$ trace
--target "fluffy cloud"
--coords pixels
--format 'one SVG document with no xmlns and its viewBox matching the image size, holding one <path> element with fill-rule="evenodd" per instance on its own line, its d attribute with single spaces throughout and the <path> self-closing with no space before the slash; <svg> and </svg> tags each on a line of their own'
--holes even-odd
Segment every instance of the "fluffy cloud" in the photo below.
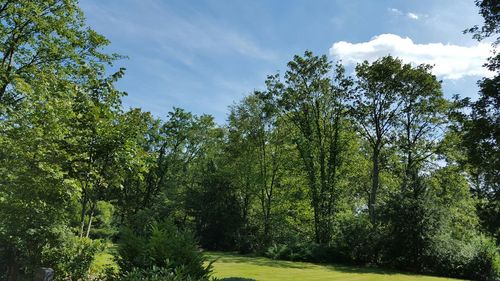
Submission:
<svg viewBox="0 0 500 281">
<path fill-rule="evenodd" d="M 491 48 L 490 44 L 482 43 L 469 47 L 439 43 L 417 44 L 407 37 L 405 38 L 393 34 L 382 34 L 372 38 L 369 42 L 353 43 L 342 41 L 334 43 L 329 50 L 331 55 L 347 64 L 353 64 L 361 62 L 365 60 L 373 61 L 383 56 L 390 55 L 399 57 L 405 62 L 410 62 L 414 64 L 420 64 L 425 63 L 434 65 L 433 73 L 444 79 L 459 79 L 465 76 L 491 76 L 492 73 L 482 66 L 490 55 Z"/>
</svg>

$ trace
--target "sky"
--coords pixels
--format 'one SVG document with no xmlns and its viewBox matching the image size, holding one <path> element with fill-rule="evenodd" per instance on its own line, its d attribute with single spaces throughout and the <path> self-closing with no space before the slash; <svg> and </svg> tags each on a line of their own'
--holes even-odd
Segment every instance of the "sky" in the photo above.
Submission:
<svg viewBox="0 0 500 281">
<path fill-rule="evenodd" d="M 366 60 L 372 61 L 382 56 L 390 54 L 412 64 L 429 63 L 435 65 L 434 73 L 443 83 L 443 92 L 448 98 L 455 94 L 473 98 L 477 96 L 476 80 L 489 75 L 482 66 L 491 49 L 487 42 L 477 42 L 462 30 L 483 22 L 472 0 L 402 0 L 398 1 L 378 0 L 205 0 L 82 0 L 80 4 L 85 14 L 89 26 L 109 39 L 111 43 L 105 51 L 127 56 L 115 63 L 114 68 L 126 67 L 126 74 L 117 84 L 117 88 L 128 93 L 124 100 L 124 107 L 139 107 L 163 119 L 173 107 L 180 107 L 197 114 L 212 114 L 220 125 L 226 121 L 229 106 L 256 90 L 263 90 L 266 77 L 277 72 L 284 73 L 288 61 L 308 49 L 319 55 L 325 54 L 333 61 L 341 60 L 351 70 L 356 63 Z"/>
</svg>

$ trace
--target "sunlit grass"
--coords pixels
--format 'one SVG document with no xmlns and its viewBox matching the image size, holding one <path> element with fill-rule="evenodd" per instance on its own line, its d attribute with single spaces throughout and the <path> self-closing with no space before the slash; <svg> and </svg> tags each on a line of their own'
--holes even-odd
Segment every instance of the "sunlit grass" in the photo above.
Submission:
<svg viewBox="0 0 500 281">
<path fill-rule="evenodd" d="M 248 278 L 260 281 L 324 281 L 335 280 L 370 281 L 435 281 L 458 280 L 456 279 L 427 276 L 374 268 L 346 266 L 340 265 L 323 265 L 301 262 L 279 261 L 269 259 L 261 257 L 250 257 L 218 252 L 211 252 L 206 254 L 211 260 L 216 259 L 214 266 L 214 276 L 218 278 L 227 278 L 231 277 Z"/>
</svg>

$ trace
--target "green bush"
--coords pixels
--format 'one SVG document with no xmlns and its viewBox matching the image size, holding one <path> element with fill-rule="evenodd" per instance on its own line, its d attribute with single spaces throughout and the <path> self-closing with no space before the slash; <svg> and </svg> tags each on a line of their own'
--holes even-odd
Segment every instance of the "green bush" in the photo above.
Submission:
<svg viewBox="0 0 500 281">
<path fill-rule="evenodd" d="M 474 256 L 468 265 L 467 272 L 471 278 L 482 280 L 493 280 L 497 281 L 500 280 L 500 255 L 493 239 L 489 239 L 482 237 L 480 237 L 474 240 L 475 252 Z"/>
<path fill-rule="evenodd" d="M 288 260 L 293 261 L 303 261 L 324 263 L 336 261 L 337 254 L 334 248 L 330 246 L 326 245 L 321 245 L 314 243 L 297 243 L 292 245 L 274 244 L 268 248 L 264 255 L 272 259 Z"/>
<path fill-rule="evenodd" d="M 135 268 L 128 272 L 118 279 L 121 281 L 207 281 L 210 280 L 206 277 L 196 278 L 192 277 L 186 273 L 184 267 L 170 268 L 163 268 L 154 266 L 149 269 L 141 269 Z"/>
<path fill-rule="evenodd" d="M 284 259 L 284 258 L 286 255 L 286 251 L 288 251 L 288 247 L 286 245 L 280 244 L 272 244 L 267 250 L 264 255 L 269 258 L 274 259 L 272 260 Z"/>
<path fill-rule="evenodd" d="M 95 241 L 88 238 L 83 238 L 67 235 L 60 243 L 57 247 L 44 247 L 42 254 L 42 263 L 44 266 L 53 268 L 55 273 L 55 280 L 85 280 L 87 279 L 90 267 L 96 253 L 101 250 L 103 246 L 99 241 Z"/>
<path fill-rule="evenodd" d="M 383 260 L 384 250 L 387 245 L 386 239 L 387 235 L 387 230 L 382 224 L 373 225 L 369 220 L 368 216 L 363 214 L 356 216 L 350 216 L 342 218 L 338 223 L 337 231 L 334 236 L 332 243 L 332 247 L 334 248 L 335 256 L 331 258 L 331 261 L 343 263 L 362 264 L 379 264 L 384 263 Z"/>
<path fill-rule="evenodd" d="M 147 271 L 157 268 L 174 271 L 173 269 L 180 268 L 188 276 L 195 278 L 207 278 L 211 272 L 211 264 L 204 266 L 205 259 L 198 247 L 193 236 L 188 232 L 179 230 L 174 224 L 169 221 L 164 221 L 160 223 L 154 223 L 150 226 L 149 231 L 145 232 L 139 234 L 130 229 L 124 229 L 118 244 L 118 251 L 119 255 L 118 264 L 123 272 L 131 272 L 137 268 Z"/>
<path fill-rule="evenodd" d="M 495 242 L 491 239 L 482 236 L 478 236 L 469 241 L 462 241 L 451 238 L 447 236 L 436 237 L 431 249 L 427 249 L 428 255 L 426 267 L 426 272 L 454 277 L 471 279 L 476 280 L 500 280 L 500 256 L 497 248 Z"/>
</svg>

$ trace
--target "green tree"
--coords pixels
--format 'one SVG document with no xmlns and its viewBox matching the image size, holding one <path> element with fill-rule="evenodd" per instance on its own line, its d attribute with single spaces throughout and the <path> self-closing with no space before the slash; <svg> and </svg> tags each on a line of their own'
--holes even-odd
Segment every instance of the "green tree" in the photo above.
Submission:
<svg viewBox="0 0 500 281">
<path fill-rule="evenodd" d="M 494 73 L 492 78 L 485 77 L 478 82 L 479 88 L 479 98 L 475 101 L 469 103 L 470 113 L 465 115 L 462 120 L 463 144 L 467 153 L 467 162 L 470 166 L 470 171 L 475 185 L 473 191 L 480 200 L 478 210 L 483 226 L 498 239 L 500 238 L 500 125 L 500 97 L 498 87 L 500 80 L 500 54 L 496 48 L 500 42 L 500 18 L 499 7 L 496 1 L 486 0 L 477 0 L 476 3 L 484 20 L 483 27 L 475 26 L 465 31 L 473 34 L 473 38 L 480 40 L 493 37 L 494 41 L 492 45 L 494 51 L 484 66 Z"/>
<path fill-rule="evenodd" d="M 442 211 L 436 203 L 429 198 L 429 186 L 426 182 L 426 175 L 433 171 L 442 142 L 441 140 L 446 131 L 448 120 L 447 115 L 450 104 L 443 97 L 440 84 L 431 72 L 432 67 L 428 65 L 421 65 L 414 67 L 409 64 L 403 64 L 397 75 L 400 79 L 399 97 L 401 101 L 401 107 L 396 119 L 395 132 L 397 146 L 397 154 L 401 155 L 400 173 L 401 189 L 394 193 L 387 207 L 389 211 L 388 215 L 390 221 L 393 256 L 406 266 L 412 266 L 416 269 L 421 270 L 422 260 L 431 237 L 438 226 L 435 222 L 439 220 L 435 215 Z"/>
<path fill-rule="evenodd" d="M 27 98 L 18 104 L 18 110 L 11 112 L 7 118 L 0 121 L 0 246 L 0 268 L 7 273 L 6 280 L 16 280 L 25 274 L 29 275 L 35 267 L 42 265 L 42 253 L 44 247 L 56 247 L 61 240 L 63 231 L 67 231 L 68 217 L 65 209 L 78 194 L 77 184 L 66 172 L 63 165 L 69 158 L 61 145 L 67 136 L 69 119 L 72 115 L 72 103 L 70 97 L 75 95 L 74 88 L 66 83 L 39 83 L 31 89 L 37 92 L 37 98 Z M 47 77 L 37 76 L 42 81 L 50 81 L 51 76 Z"/>
<path fill-rule="evenodd" d="M 431 72 L 432 67 L 429 65 L 420 65 L 414 68 L 409 64 L 403 64 L 401 70 L 402 74 L 401 79 L 400 97 L 401 101 L 401 112 L 397 116 L 397 122 L 396 126 L 397 134 L 397 141 L 403 156 L 403 182 L 402 186 L 403 190 L 412 193 L 416 199 L 424 186 L 419 184 L 419 178 L 426 167 L 426 164 L 432 163 L 441 143 L 440 141 L 445 131 L 448 120 L 447 115 L 451 105 L 443 96 L 440 83 Z"/>
<path fill-rule="evenodd" d="M 224 174 L 224 171 L 218 167 L 215 162 L 210 162 L 205 168 L 203 178 L 199 185 L 189 189 L 186 205 L 190 214 L 195 219 L 195 228 L 203 248 L 211 250 L 233 250 L 237 247 L 238 234 L 243 222 L 241 209 L 237 195 L 236 188 L 231 184 L 230 177 Z"/>
<path fill-rule="evenodd" d="M 333 70 L 333 80 L 328 77 L 332 70 L 332 66 L 325 56 L 318 57 L 307 51 L 303 57 L 295 56 L 293 60 L 288 63 L 288 69 L 285 74 L 283 82 L 279 81 L 279 76 L 269 76 L 267 83 L 270 93 L 276 98 L 276 104 L 286 120 L 292 124 L 298 132 L 294 139 L 295 143 L 300 155 L 307 176 L 314 216 L 315 239 L 317 243 L 324 244 L 329 242 L 331 238 L 335 205 L 338 199 L 338 169 L 341 165 L 342 142 L 340 138 L 345 114 L 344 101 L 347 97 L 351 84 L 350 80 L 346 78 L 344 68 L 338 64 Z"/>
<path fill-rule="evenodd" d="M 236 175 L 236 182 L 249 195 L 244 197 L 249 199 L 253 196 L 258 197 L 260 210 L 262 235 L 260 239 L 264 245 L 269 245 L 272 241 L 272 228 L 274 216 L 273 212 L 277 192 L 283 172 L 283 151 L 285 147 L 284 141 L 284 127 L 279 124 L 278 113 L 267 92 L 257 92 L 247 97 L 240 103 L 232 107 L 229 117 L 228 144 L 232 160 L 231 173 Z M 243 215 L 245 222 L 248 212 L 246 206 L 250 204 L 249 200 L 243 200 Z"/>
<path fill-rule="evenodd" d="M 372 183 L 368 191 L 368 208 L 371 222 L 374 223 L 376 220 L 377 196 L 380 188 L 381 157 L 384 150 L 394 137 L 394 132 L 402 104 L 400 94 L 402 74 L 401 70 L 403 65 L 399 59 L 389 56 L 379 59 L 371 64 L 366 61 L 356 66 L 357 82 L 357 89 L 352 99 L 351 109 L 352 119 L 357 126 L 361 135 L 364 137 L 370 146 L 371 150 L 372 169 L 371 176 Z"/>
<path fill-rule="evenodd" d="M 103 63 L 109 63 L 115 59 L 116 55 L 108 55 L 101 53 L 101 49 L 109 43 L 104 37 L 86 26 L 83 15 L 76 0 L 35 0 L 22 0 L 18 1 L 2 0 L 0 4 L 0 105 L 12 104 L 22 98 L 27 94 L 22 88 L 26 85 L 33 85 L 39 82 L 38 75 L 44 72 L 49 72 L 53 74 L 55 79 L 66 79 L 75 80 L 96 71 L 103 72 Z"/>
</svg>

